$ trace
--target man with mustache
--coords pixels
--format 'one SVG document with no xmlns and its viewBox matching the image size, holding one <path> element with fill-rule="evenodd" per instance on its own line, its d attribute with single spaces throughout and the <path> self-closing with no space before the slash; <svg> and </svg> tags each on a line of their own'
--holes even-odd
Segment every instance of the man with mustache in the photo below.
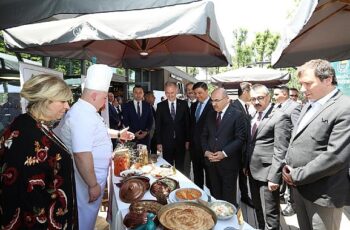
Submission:
<svg viewBox="0 0 350 230">
<path fill-rule="evenodd" d="M 250 93 L 251 97 L 251 102 L 254 106 L 257 112 L 253 117 L 251 121 L 251 132 L 252 140 L 248 149 L 249 155 L 250 185 L 252 197 L 260 229 L 279 229 L 280 225 L 280 210 L 279 187 L 282 182 L 282 167 L 289 142 L 291 132 L 292 124 L 289 116 L 280 110 L 275 108 L 270 101 L 271 97 L 268 88 L 263 85 L 257 84 L 252 86 Z"/>
</svg>

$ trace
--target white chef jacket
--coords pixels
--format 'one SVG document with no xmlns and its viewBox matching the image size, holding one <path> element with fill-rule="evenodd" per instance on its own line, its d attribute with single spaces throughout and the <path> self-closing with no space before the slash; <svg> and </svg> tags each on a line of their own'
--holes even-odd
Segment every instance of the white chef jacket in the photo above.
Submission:
<svg viewBox="0 0 350 230">
<path fill-rule="evenodd" d="M 98 212 L 101 202 L 108 174 L 108 170 L 112 154 L 112 145 L 110 137 L 108 133 L 108 129 L 101 116 L 97 112 L 95 107 L 89 103 L 81 99 L 79 99 L 67 113 L 55 130 L 55 132 L 67 146 L 72 153 L 87 152 L 91 152 L 93 157 L 94 164 L 94 168 L 97 180 L 101 187 L 101 195 L 95 202 L 89 203 L 88 185 L 87 185 L 80 175 L 76 167 L 75 168 L 75 174 L 79 220 L 79 229 L 84 230 L 94 229 L 95 224 Z"/>
</svg>

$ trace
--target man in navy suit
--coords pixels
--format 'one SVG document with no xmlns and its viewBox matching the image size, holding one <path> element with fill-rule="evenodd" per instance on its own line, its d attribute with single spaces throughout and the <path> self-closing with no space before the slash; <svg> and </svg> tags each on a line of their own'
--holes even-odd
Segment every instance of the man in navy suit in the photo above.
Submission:
<svg viewBox="0 0 350 230">
<path fill-rule="evenodd" d="M 156 122 L 157 144 L 157 150 L 163 153 L 163 158 L 171 164 L 175 164 L 176 168 L 182 172 L 184 172 L 184 163 L 185 155 L 189 147 L 189 141 L 190 137 L 189 128 L 190 122 L 189 113 L 189 109 L 186 101 L 175 98 L 178 90 L 176 83 L 172 82 L 167 82 L 165 85 L 165 94 L 168 99 L 158 103 L 156 113 Z"/>
<path fill-rule="evenodd" d="M 137 84 L 133 89 L 133 100 L 123 104 L 122 108 L 123 114 L 123 123 L 125 127 L 129 127 L 129 131 L 135 133 L 135 140 L 137 144 L 143 144 L 147 146 L 149 150 L 150 144 L 150 132 L 152 128 L 153 121 L 153 117 L 151 107 L 147 102 L 143 101 L 144 93 L 143 88 Z"/>
<path fill-rule="evenodd" d="M 201 188 L 203 188 L 204 182 L 204 172 L 205 168 L 204 159 L 204 152 L 201 145 L 201 137 L 208 113 L 213 110 L 210 97 L 209 97 L 207 84 L 203 82 L 198 82 L 193 85 L 193 90 L 197 100 L 196 102 L 191 104 L 191 135 L 190 150 L 191 158 L 193 165 L 194 183 Z M 206 172 L 206 185 L 210 190 L 209 177 L 207 171 Z"/>
<path fill-rule="evenodd" d="M 237 190 L 237 179 L 241 163 L 241 159 L 242 147 L 246 140 L 246 128 L 244 115 L 232 106 L 226 91 L 222 87 L 214 90 L 211 96 L 212 104 L 214 110 L 207 114 L 207 118 L 204 127 L 201 138 L 201 142 L 204 153 L 205 163 L 208 168 L 208 173 L 210 178 L 211 188 L 210 192 L 215 198 L 227 201 L 237 206 L 236 194 Z"/>
</svg>

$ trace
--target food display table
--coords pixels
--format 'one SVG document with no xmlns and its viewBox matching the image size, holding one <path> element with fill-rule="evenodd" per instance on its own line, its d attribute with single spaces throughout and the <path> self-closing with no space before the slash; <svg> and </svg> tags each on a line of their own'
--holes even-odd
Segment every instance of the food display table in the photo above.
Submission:
<svg viewBox="0 0 350 230">
<path fill-rule="evenodd" d="M 114 192 L 110 198 L 112 201 L 112 219 L 110 229 L 115 230 L 127 230 L 123 223 L 123 219 L 129 211 L 129 206 L 131 205 L 120 200 L 119 193 L 120 188 L 115 185 L 116 183 L 120 183 L 122 177 L 113 176 L 112 180 Z M 236 214 L 231 219 L 225 220 L 218 220 L 216 226 L 215 224 L 214 230 L 221 230 L 228 229 L 226 230 L 241 229 L 249 230 L 254 229 L 249 224 L 245 223 L 241 226 L 239 226 Z M 176 174 L 168 177 L 175 179 L 179 182 L 180 188 L 195 188 L 200 190 L 204 194 L 206 193 L 197 186 L 190 180 L 180 172 L 176 170 Z M 152 196 L 149 190 L 148 190 L 143 197 L 142 200 L 156 200 L 155 196 Z M 163 164 L 168 164 L 163 158 L 159 157 L 157 163 L 154 165 L 159 166 Z M 145 175 L 150 178 L 150 184 L 151 184 L 158 179 L 150 175 Z M 162 229 L 161 227 L 157 229 Z"/>
</svg>

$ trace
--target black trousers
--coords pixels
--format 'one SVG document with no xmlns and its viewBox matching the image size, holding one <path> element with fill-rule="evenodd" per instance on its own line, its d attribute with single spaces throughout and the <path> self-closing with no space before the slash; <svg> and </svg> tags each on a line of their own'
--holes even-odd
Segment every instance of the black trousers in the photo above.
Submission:
<svg viewBox="0 0 350 230">
<path fill-rule="evenodd" d="M 202 149 L 202 148 L 194 146 L 193 146 L 190 151 L 191 158 L 193 169 L 194 183 L 199 187 L 203 189 L 204 185 L 204 170 L 205 172 L 205 179 L 206 185 L 208 188 L 209 189 L 211 188 L 210 183 L 209 174 L 205 165 L 204 160 L 204 153 Z"/>
<path fill-rule="evenodd" d="M 205 157 L 205 163 L 208 169 L 209 179 L 210 179 L 211 187 L 210 191 L 213 196 L 217 199 L 224 200 L 231 203 L 237 207 L 238 207 L 237 202 L 237 181 L 239 168 L 236 169 L 232 167 L 227 167 L 227 165 L 221 164 L 224 162 L 211 162 Z"/>
<path fill-rule="evenodd" d="M 259 229 L 273 229 L 278 230 L 280 227 L 280 208 L 279 189 L 272 192 L 268 190 L 268 183 L 256 180 L 250 175 L 249 179 L 251 192 L 257 218 L 259 226 Z"/>
<path fill-rule="evenodd" d="M 172 165 L 175 165 L 176 169 L 177 169 L 181 172 L 184 173 L 184 167 L 185 147 L 185 143 L 181 144 L 174 142 L 173 143 L 166 145 L 162 144 L 163 150 L 163 158 Z"/>
</svg>

